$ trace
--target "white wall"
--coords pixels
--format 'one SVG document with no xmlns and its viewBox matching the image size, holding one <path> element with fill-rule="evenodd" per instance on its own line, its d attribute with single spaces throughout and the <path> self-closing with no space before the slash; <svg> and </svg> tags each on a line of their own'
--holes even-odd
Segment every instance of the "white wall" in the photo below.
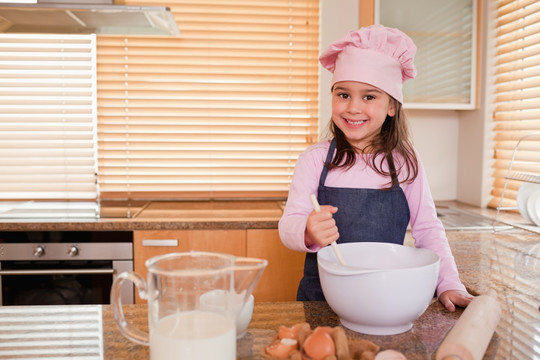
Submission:
<svg viewBox="0 0 540 360">
<path fill-rule="evenodd" d="M 492 185 L 491 166 L 493 161 L 491 135 L 492 137 L 492 118 L 493 108 L 492 95 L 490 91 L 493 75 L 489 69 L 494 69 L 493 62 L 495 58 L 493 40 L 489 35 L 494 22 L 490 17 L 495 11 L 490 7 L 495 6 L 493 2 L 486 0 L 479 0 L 482 9 L 481 20 L 482 27 L 481 31 L 479 61 L 479 79 L 478 106 L 477 110 L 460 112 L 459 130 L 457 188 L 457 200 L 469 204 L 481 207 L 486 207 L 491 197 L 490 193 Z"/>
<path fill-rule="evenodd" d="M 419 154 L 427 175 L 434 200 L 456 200 L 456 188 L 458 165 L 458 151 L 459 117 L 457 111 L 445 110 L 405 110 L 409 121 L 414 144 Z"/>
</svg>

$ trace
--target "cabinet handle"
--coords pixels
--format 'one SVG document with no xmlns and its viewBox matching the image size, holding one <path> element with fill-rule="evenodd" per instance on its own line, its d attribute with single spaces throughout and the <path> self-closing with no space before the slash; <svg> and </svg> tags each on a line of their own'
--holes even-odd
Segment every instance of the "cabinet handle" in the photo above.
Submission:
<svg viewBox="0 0 540 360">
<path fill-rule="evenodd" d="M 142 242 L 142 246 L 169 246 L 174 247 L 178 246 L 178 240 L 176 239 L 171 240 L 163 239 L 157 239 L 159 240 L 151 239 L 143 239 Z"/>
</svg>

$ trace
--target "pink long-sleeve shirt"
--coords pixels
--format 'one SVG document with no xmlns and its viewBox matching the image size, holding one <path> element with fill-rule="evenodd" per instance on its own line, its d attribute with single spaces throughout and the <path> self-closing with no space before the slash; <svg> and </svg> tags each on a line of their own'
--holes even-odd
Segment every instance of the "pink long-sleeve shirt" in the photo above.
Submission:
<svg viewBox="0 0 540 360">
<path fill-rule="evenodd" d="M 402 188 L 407 199 L 410 211 L 410 223 L 411 233 L 415 241 L 415 247 L 430 249 L 438 254 L 440 258 L 440 268 L 437 289 L 438 296 L 448 290 L 466 290 L 460 280 L 455 261 L 450 249 L 443 225 L 437 217 L 436 210 L 432 197 L 426 175 L 420 160 L 417 178 L 411 183 L 401 183 L 406 174 L 401 173 L 398 177 Z M 316 252 L 321 248 L 316 245 L 305 246 L 305 232 L 308 215 L 313 211 L 313 206 L 310 200 L 310 194 L 317 194 L 318 184 L 329 147 L 329 141 L 322 141 L 311 146 L 300 155 L 297 162 L 283 215 L 279 222 L 279 231 L 280 237 L 285 246 L 293 250 L 305 252 Z M 332 187 L 378 189 L 389 186 L 389 177 L 383 177 L 374 171 L 366 162 L 371 155 L 356 155 L 364 158 L 363 162 L 360 158 L 354 166 L 346 170 L 339 168 L 329 171 L 324 185 Z M 394 160 L 397 170 L 403 159 L 395 153 Z"/>
</svg>

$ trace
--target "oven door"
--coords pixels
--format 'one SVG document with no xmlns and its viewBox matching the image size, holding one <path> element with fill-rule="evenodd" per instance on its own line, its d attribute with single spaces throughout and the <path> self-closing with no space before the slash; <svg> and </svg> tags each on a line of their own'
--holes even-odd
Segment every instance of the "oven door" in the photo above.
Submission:
<svg viewBox="0 0 540 360">
<path fill-rule="evenodd" d="M 110 304 L 110 290 L 114 279 L 119 273 L 132 270 L 133 266 L 131 261 L 119 261 L 97 260 L 95 261 L 7 261 L 0 263 L 1 305 L 61 305 L 84 304 Z M 127 286 L 123 289 L 122 302 L 128 304 L 133 303 L 133 291 Z"/>
<path fill-rule="evenodd" d="M 75 304 L 110 304 L 110 292 L 113 281 L 120 273 L 133 271 L 133 262 L 132 243 L 128 242 L 116 243 L 109 242 L 101 243 L 4 243 L 0 244 L 0 305 L 52 305 Z M 126 284 L 122 289 L 121 299 L 123 304 L 132 304 L 134 300 L 133 285 Z"/>
</svg>

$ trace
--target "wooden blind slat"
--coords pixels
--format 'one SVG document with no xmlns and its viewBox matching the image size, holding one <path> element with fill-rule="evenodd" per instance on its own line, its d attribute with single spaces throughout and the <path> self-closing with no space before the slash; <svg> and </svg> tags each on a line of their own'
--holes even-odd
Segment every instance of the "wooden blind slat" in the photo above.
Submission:
<svg viewBox="0 0 540 360">
<path fill-rule="evenodd" d="M 519 111 L 498 112 L 494 113 L 493 117 L 494 121 L 507 121 L 511 120 L 515 121 L 526 120 L 534 120 L 540 118 L 540 110 L 532 110 L 525 112 L 517 110 Z M 522 134 L 525 135 L 527 134 Z"/>
</svg>

